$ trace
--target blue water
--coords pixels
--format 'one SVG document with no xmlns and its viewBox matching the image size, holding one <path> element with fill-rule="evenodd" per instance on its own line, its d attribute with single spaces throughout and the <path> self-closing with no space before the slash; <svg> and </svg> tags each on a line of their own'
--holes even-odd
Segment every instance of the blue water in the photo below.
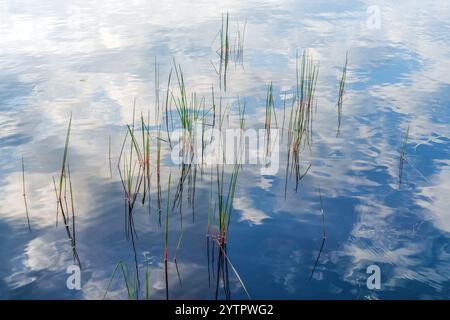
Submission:
<svg viewBox="0 0 450 320">
<path fill-rule="evenodd" d="M 335 3 L 324 1 L 197 1 L 112 1 L 0 0 L 0 262 L 0 299 L 102 299 L 117 263 L 122 260 L 133 279 L 137 265 L 140 278 L 139 298 L 145 298 L 145 270 L 148 257 L 150 299 L 186 299 L 248 298 L 239 277 L 253 299 L 450 299 L 450 128 L 450 4 L 446 1 L 377 1 L 350 1 Z M 273 175 L 261 175 L 259 165 L 244 164 L 239 174 L 227 244 L 228 273 L 218 272 L 219 248 L 206 237 L 211 185 L 211 168 L 197 171 L 194 206 L 188 202 L 187 185 L 182 208 L 169 212 L 169 253 L 166 288 L 164 264 L 164 221 L 159 225 L 154 151 L 150 157 L 152 174 L 150 206 L 140 204 L 141 194 L 133 212 L 136 230 L 135 249 L 124 233 L 124 192 L 116 166 L 127 124 L 131 124 L 135 98 L 137 115 L 155 112 L 155 58 L 160 68 L 161 102 L 165 97 L 167 78 L 175 60 L 182 67 L 187 89 L 210 102 L 212 85 L 232 111 L 224 121 L 232 127 L 238 100 L 246 103 L 246 128 L 264 128 L 266 89 L 272 81 L 278 125 L 282 123 L 284 93 L 293 91 L 296 83 L 296 56 L 306 50 L 320 65 L 311 149 L 301 150 L 301 171 L 312 165 L 295 192 L 295 182 L 290 176 L 285 197 L 286 136 L 280 145 L 280 169 Z M 52 179 L 59 177 L 69 114 L 73 116 L 69 150 L 70 167 L 75 198 L 77 251 L 82 264 L 80 291 L 67 289 L 67 268 L 75 262 L 62 222 L 55 228 L 56 202 Z M 243 61 L 229 63 L 226 91 L 219 88 L 219 35 L 222 13 L 229 12 L 231 32 L 245 28 Z M 165 207 L 168 175 L 172 172 L 172 201 L 181 169 L 170 161 L 167 144 L 163 141 L 162 202 Z M 341 72 L 347 50 L 349 57 L 340 133 L 337 138 L 337 104 Z M 127 290 L 119 270 L 110 287 L 106 298 L 127 299 Z M 381 268 L 380 289 L 369 289 L 367 268 L 373 264 Z M 21 157 L 25 162 L 26 190 L 31 226 L 29 233 L 22 193 Z M 408 127 L 407 157 L 399 184 L 399 161 L 403 138 Z M 320 196 L 323 204 L 326 238 L 321 251 L 323 229 Z M 112 177 L 110 177 L 108 137 L 111 136 Z M 182 238 L 177 255 L 178 273 L 173 259 L 181 232 Z M 176 96 L 176 79 L 172 73 L 172 88 Z M 152 130 L 152 146 L 156 146 L 156 134 Z M 291 105 L 287 102 L 286 123 Z"/>
</svg>

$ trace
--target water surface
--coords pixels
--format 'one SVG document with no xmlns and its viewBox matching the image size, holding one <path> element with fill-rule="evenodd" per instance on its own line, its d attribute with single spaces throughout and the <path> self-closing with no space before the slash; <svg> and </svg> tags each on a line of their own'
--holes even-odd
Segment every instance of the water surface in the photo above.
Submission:
<svg viewBox="0 0 450 320">
<path fill-rule="evenodd" d="M 149 260 L 150 299 L 166 299 L 164 265 L 164 224 L 159 227 L 154 174 L 150 208 L 137 204 L 134 213 L 137 236 L 136 253 L 124 230 L 124 195 L 116 165 L 127 124 L 131 124 L 134 100 L 138 115 L 155 112 L 155 58 L 159 64 L 161 89 L 165 88 L 173 57 L 182 67 L 187 88 L 210 100 L 212 86 L 232 108 L 229 122 L 232 126 L 238 98 L 246 103 L 247 127 L 263 128 L 267 85 L 272 81 L 278 120 L 283 119 L 283 93 L 292 91 L 296 83 L 296 55 L 306 49 L 320 65 L 312 149 L 302 151 L 302 171 L 311 163 L 312 167 L 297 189 L 290 179 L 285 197 L 285 145 L 282 149 L 281 168 L 276 175 L 261 175 L 259 166 L 245 164 L 238 179 L 227 249 L 227 254 L 253 299 L 361 299 L 450 298 L 450 215 L 448 208 L 450 185 L 450 49 L 450 4 L 445 1 L 377 1 L 381 19 L 379 27 L 370 23 L 372 1 L 350 1 L 335 3 L 324 1 L 197 1 L 111 1 L 1 0 L 0 5 L 0 277 L 0 299 L 101 299 L 116 264 L 122 260 L 133 274 L 136 262 L 143 282 L 146 254 Z M 170 299 L 247 298 L 246 294 L 234 273 L 229 269 L 229 292 L 224 291 L 221 277 L 217 288 L 218 247 L 212 253 L 206 238 L 210 191 L 209 169 L 197 176 L 194 211 L 185 199 L 183 205 L 183 238 L 177 257 L 179 275 L 172 260 L 180 233 L 180 211 L 170 213 L 169 236 L 168 290 Z M 75 262 L 62 224 L 55 228 L 56 204 L 52 178 L 59 175 L 70 113 L 73 117 L 69 154 L 77 218 L 77 248 L 82 264 L 82 290 L 68 290 L 66 268 Z M 229 63 L 226 92 L 219 89 L 219 79 L 213 65 L 218 66 L 219 33 L 223 12 L 229 12 L 232 31 L 246 22 L 243 63 Z M 337 102 L 342 65 L 348 50 L 349 60 L 340 134 L 337 138 Z M 163 148 L 162 193 L 165 201 L 169 170 L 176 180 L 181 169 L 170 162 L 168 150 Z M 381 268 L 381 290 L 367 289 L 367 267 L 374 264 Z M 119 274 L 111 286 L 108 298 L 128 298 L 123 280 Z M 22 193 L 21 156 L 24 160 L 31 233 L 28 229 Z M 403 137 L 408 126 L 407 160 L 399 186 L 399 159 Z M 322 239 L 322 223 L 319 188 L 323 202 L 327 237 L 318 260 Z M 113 175 L 109 171 L 108 138 L 111 136 Z M 145 289 L 141 283 L 140 299 Z"/>
</svg>

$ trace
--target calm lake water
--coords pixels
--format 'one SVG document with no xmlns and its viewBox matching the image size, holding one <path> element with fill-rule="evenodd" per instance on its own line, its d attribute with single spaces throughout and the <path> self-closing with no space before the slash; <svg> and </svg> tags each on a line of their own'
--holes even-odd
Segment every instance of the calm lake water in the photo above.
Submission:
<svg viewBox="0 0 450 320">
<path fill-rule="evenodd" d="M 145 298 L 145 276 L 147 256 L 150 299 L 192 299 L 247 299 L 243 284 L 253 299 L 450 299 L 450 81 L 450 1 L 350 1 L 335 3 L 328 1 L 196 1 L 112 1 L 0 0 L 0 299 L 102 299 L 118 261 L 128 268 L 130 283 L 138 270 L 140 281 L 139 298 Z M 160 105 L 165 101 L 168 76 L 174 61 L 182 67 L 188 98 L 193 91 L 209 110 L 213 85 L 217 106 L 222 96 L 223 125 L 237 128 L 238 101 L 246 106 L 246 128 L 264 129 L 267 86 L 272 82 L 278 128 L 288 125 L 292 94 L 296 87 L 296 57 L 306 49 L 319 67 L 311 145 L 301 149 L 299 165 L 303 174 L 311 166 L 295 191 L 295 179 L 289 174 L 285 193 L 288 144 L 285 132 L 280 142 L 279 170 L 271 174 L 261 174 L 261 164 L 243 164 L 237 180 L 225 258 L 215 242 L 207 239 L 208 213 L 217 206 L 216 166 L 197 167 L 196 177 L 185 179 L 182 208 L 169 209 L 167 283 L 164 264 L 165 218 L 169 171 L 172 178 L 170 201 L 174 199 L 182 168 L 171 161 L 168 143 L 157 139 L 155 127 L 151 127 L 151 193 L 142 205 L 142 190 L 138 196 L 133 213 L 135 235 L 127 238 L 123 189 L 117 165 L 127 126 L 133 123 L 133 104 L 136 110 L 136 127 L 139 131 L 141 113 L 155 117 L 155 58 L 159 67 Z M 67 289 L 68 267 L 74 264 L 71 246 L 61 216 L 56 228 L 56 200 L 52 176 L 59 180 L 70 113 L 72 120 L 68 155 L 76 216 L 76 247 L 82 266 L 80 291 Z M 222 14 L 229 11 L 229 30 L 233 40 L 238 30 L 245 34 L 241 57 L 228 63 L 226 91 L 217 74 L 220 64 Z M 120 266 L 108 292 L 107 298 L 127 299 L 127 292 Z M 337 137 L 339 84 L 347 50 L 348 64 L 340 130 Z M 162 143 L 161 178 L 162 220 L 159 224 L 156 160 L 157 140 Z M 381 290 L 367 288 L 368 266 L 377 265 L 381 273 Z M 22 188 L 22 156 L 24 160 L 26 193 L 31 231 L 28 227 Z M 402 177 L 399 184 L 400 159 L 404 136 L 409 126 Z M 174 72 L 171 85 L 174 97 L 179 96 Z M 226 165 L 225 184 L 229 181 L 231 169 Z M 324 225 L 327 237 L 322 246 Z M 180 117 L 173 108 L 173 119 Z"/>
</svg>

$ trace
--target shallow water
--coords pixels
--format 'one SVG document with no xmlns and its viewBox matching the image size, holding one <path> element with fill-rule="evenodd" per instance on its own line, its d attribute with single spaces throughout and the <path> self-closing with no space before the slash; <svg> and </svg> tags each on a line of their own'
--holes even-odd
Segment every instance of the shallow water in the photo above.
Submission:
<svg viewBox="0 0 450 320">
<path fill-rule="evenodd" d="M 116 264 L 122 260 L 133 275 L 137 261 L 141 279 L 140 299 L 144 297 L 145 255 L 149 258 L 150 299 L 166 299 L 164 264 L 164 223 L 158 224 L 156 177 L 152 175 L 150 210 L 138 202 L 133 213 L 137 232 L 136 253 L 124 230 L 124 194 L 116 165 L 127 124 L 131 124 L 135 98 L 137 115 L 155 112 L 155 57 L 159 65 L 162 97 L 174 57 L 182 67 L 187 88 L 210 100 L 211 86 L 231 107 L 231 119 L 224 120 L 232 127 L 238 98 L 246 102 L 247 128 L 263 128 L 267 85 L 272 81 L 278 122 L 283 118 L 283 93 L 292 91 L 296 83 L 296 54 L 306 49 L 320 65 L 312 149 L 302 151 L 301 168 L 312 167 L 295 192 L 295 182 L 290 178 L 285 199 L 286 146 L 281 146 L 280 169 L 274 175 L 261 175 L 260 165 L 244 165 L 238 179 L 226 253 L 253 299 L 367 299 L 450 298 L 450 214 L 448 208 L 450 185 L 450 49 L 450 3 L 443 1 L 378 1 L 375 9 L 370 1 L 347 1 L 336 5 L 325 1 L 248 1 L 199 2 L 165 1 L 44 1 L 0 0 L 0 289 L 1 299 L 102 299 Z M 170 213 L 169 229 L 168 298 L 244 298 L 248 297 L 230 266 L 228 272 L 229 296 L 223 288 L 223 276 L 217 277 L 218 249 L 206 240 L 210 190 L 210 168 L 197 175 L 194 207 L 183 199 L 183 236 L 177 256 L 179 276 L 173 260 L 181 230 L 179 209 Z M 52 177 L 59 177 L 69 114 L 73 115 L 69 152 L 70 165 L 75 198 L 77 250 L 82 263 L 81 291 L 66 288 L 67 268 L 75 262 L 62 223 L 55 229 L 56 204 Z M 218 66 L 219 33 L 222 12 L 229 12 L 231 31 L 246 24 L 243 62 L 229 64 L 226 93 L 219 89 L 219 79 L 212 65 Z M 339 82 L 347 50 L 349 58 L 340 135 L 336 138 Z M 171 163 L 166 146 L 163 151 L 162 196 L 165 205 L 168 172 L 173 173 L 173 193 L 181 168 Z M 381 271 L 381 290 L 370 290 L 366 284 L 368 266 L 377 264 Z M 122 276 L 117 274 L 108 293 L 108 298 L 128 298 Z M 32 232 L 28 230 L 22 191 L 21 156 L 25 160 L 26 190 Z M 407 159 L 399 186 L 399 162 L 403 136 L 409 125 Z M 318 259 L 322 241 L 321 193 L 327 237 Z M 112 179 L 109 171 L 108 138 L 112 136 Z M 151 154 L 151 170 L 155 170 L 155 152 Z M 380 21 L 371 19 L 379 9 Z"/>
</svg>

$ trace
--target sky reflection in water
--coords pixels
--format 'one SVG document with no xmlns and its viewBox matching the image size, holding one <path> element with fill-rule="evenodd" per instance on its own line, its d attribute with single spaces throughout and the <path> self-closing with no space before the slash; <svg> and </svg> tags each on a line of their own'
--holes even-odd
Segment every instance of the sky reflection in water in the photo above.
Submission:
<svg viewBox="0 0 450 320">
<path fill-rule="evenodd" d="M 222 12 L 229 11 L 232 24 L 246 22 L 244 66 L 229 64 L 226 99 L 235 105 L 237 95 L 247 102 L 247 127 L 263 126 L 266 86 L 273 81 L 278 116 L 282 115 L 283 91 L 295 88 L 295 53 L 307 49 L 319 61 L 318 106 L 314 121 L 314 143 L 312 155 L 305 151 L 303 160 L 313 166 L 295 194 L 291 180 L 284 199 L 284 155 L 278 176 L 260 176 L 259 166 L 245 166 L 239 177 L 227 253 L 253 298 L 351 298 L 450 298 L 449 198 L 450 160 L 450 48 L 447 39 L 450 32 L 450 3 L 443 1 L 378 1 L 382 16 L 381 30 L 367 28 L 369 1 L 349 1 L 337 4 L 320 1 L 197 2 L 167 1 L 26 1 L 0 1 L 0 195 L 0 298 L 102 298 L 116 263 L 121 260 L 133 271 L 134 258 L 131 244 L 124 235 L 122 187 L 115 166 L 113 179 L 109 179 L 108 136 L 112 136 L 113 160 L 116 164 L 126 126 L 132 121 L 132 108 L 135 97 L 139 113 L 154 104 L 154 58 L 160 63 L 161 82 L 164 87 L 174 58 L 182 66 L 188 89 L 209 97 L 212 84 L 218 89 L 218 78 L 212 65 L 217 63 L 218 34 Z M 169 258 L 169 298 L 215 299 L 215 285 L 208 282 L 206 229 L 209 195 L 209 175 L 205 175 L 197 184 L 194 224 L 188 204 L 184 211 L 183 240 L 178 258 L 182 287 L 174 264 Z M 65 269 L 72 263 L 70 247 L 62 226 L 55 228 L 55 197 L 51 178 L 59 173 L 69 113 L 73 113 L 70 158 L 76 202 L 78 251 L 83 262 L 82 291 L 67 290 Z M 138 261 L 143 271 L 145 252 L 150 258 L 151 299 L 165 299 L 164 262 L 164 228 L 159 227 L 154 193 L 150 214 L 140 206 L 135 210 Z M 341 131 L 336 139 L 336 105 L 341 68 L 348 49 L 349 61 Z M 375 263 L 382 269 L 382 290 L 374 291 L 366 289 L 366 268 Z M 398 186 L 399 149 L 408 124 L 411 130 L 402 186 Z M 323 238 L 317 187 L 321 187 L 328 236 L 316 270 L 309 280 Z M 20 159 L 25 158 L 27 193 L 33 233 L 28 232 L 23 204 Z M 173 212 L 169 229 L 169 256 L 173 256 L 180 230 L 178 212 Z M 229 272 L 231 298 L 246 298 L 237 278 Z M 127 298 L 120 278 L 114 281 L 108 298 Z M 164 195 L 170 166 L 166 156 L 162 177 Z M 222 289 L 217 297 L 225 297 Z"/>
</svg>

